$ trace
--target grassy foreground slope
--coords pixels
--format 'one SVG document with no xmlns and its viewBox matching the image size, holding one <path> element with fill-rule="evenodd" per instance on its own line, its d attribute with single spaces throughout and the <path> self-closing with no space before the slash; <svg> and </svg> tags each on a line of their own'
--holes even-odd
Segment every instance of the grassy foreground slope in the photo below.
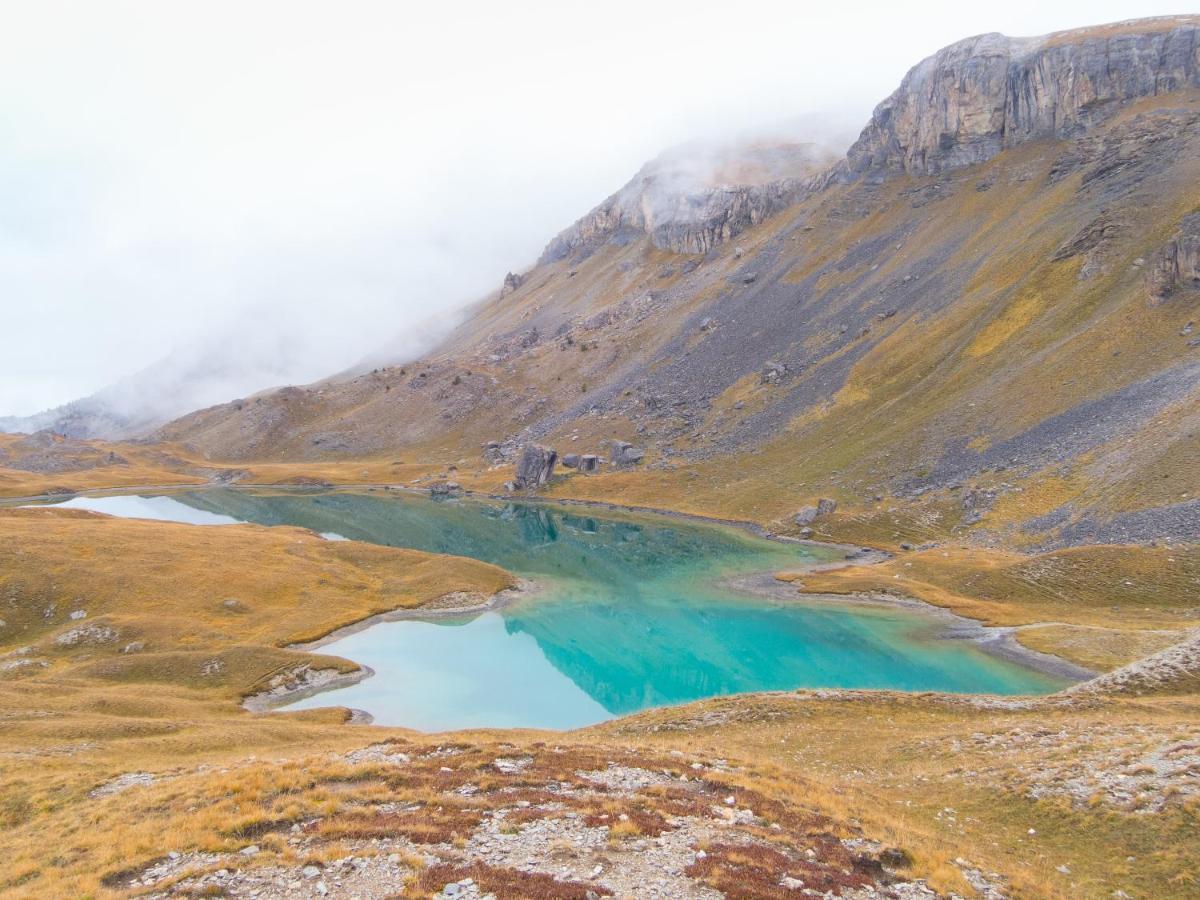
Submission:
<svg viewBox="0 0 1200 900">
<path fill-rule="evenodd" d="M 124 852 L 109 828 L 88 826 L 87 792 L 109 778 L 148 766 L 213 765 L 257 751 L 347 743 L 348 735 L 328 726 L 346 719 L 341 711 L 262 719 L 240 710 L 241 698 L 260 690 L 299 684 L 314 675 L 355 672 L 352 662 L 285 649 L 377 613 L 430 603 L 453 593 L 485 598 L 513 584 L 507 572 L 477 561 L 349 542 L 331 542 L 303 529 L 238 526 L 208 528 L 113 518 L 69 509 L 0 510 L 0 708 L 4 718 L 2 809 L 5 840 L 17 840 L 26 824 L 37 834 L 43 813 L 65 806 L 74 812 L 79 840 L 110 855 Z M 79 875 L 101 861 L 76 856 L 44 836 L 7 856 L 3 886 L 14 889 L 35 871 L 50 882 L 27 889 L 30 896 L 80 895 L 65 885 L 51 888 L 61 866 Z"/>
</svg>

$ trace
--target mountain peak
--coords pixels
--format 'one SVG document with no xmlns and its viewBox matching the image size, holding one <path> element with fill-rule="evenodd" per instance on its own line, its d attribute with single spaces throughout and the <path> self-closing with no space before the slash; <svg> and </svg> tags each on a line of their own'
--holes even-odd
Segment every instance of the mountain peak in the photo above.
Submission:
<svg viewBox="0 0 1200 900">
<path fill-rule="evenodd" d="M 678 253 L 703 254 L 798 200 L 834 162 L 834 154 L 814 144 L 779 140 L 760 140 L 716 145 L 693 143 L 668 151 L 645 165 L 626 185 L 551 241 L 538 262 L 552 262 L 608 239 L 648 235 L 655 246 Z"/>
</svg>

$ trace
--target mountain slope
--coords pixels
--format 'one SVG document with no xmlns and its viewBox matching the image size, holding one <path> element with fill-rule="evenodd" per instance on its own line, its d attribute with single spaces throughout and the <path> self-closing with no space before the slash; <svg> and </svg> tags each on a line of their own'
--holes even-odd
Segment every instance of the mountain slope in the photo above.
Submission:
<svg viewBox="0 0 1200 900">
<path fill-rule="evenodd" d="M 557 493 L 656 504 L 769 521 L 824 493 L 842 501 L 846 535 L 935 537 L 957 532 L 979 541 L 1047 546 L 1200 534 L 1197 427 L 1200 422 L 1200 217 L 1200 17 L 1140 21 L 1019 41 L 992 34 L 958 43 L 918 65 L 876 113 L 844 161 L 804 178 L 752 178 L 727 186 L 722 212 L 711 188 L 698 189 L 685 214 L 645 215 L 646 173 L 552 242 L 538 265 L 476 308 L 438 351 L 415 363 L 262 395 L 195 413 L 165 427 L 160 435 L 229 461 L 397 456 L 459 466 L 459 480 L 497 488 L 510 469 L 489 470 L 478 449 L 486 442 L 544 442 L 564 451 L 605 452 L 604 441 L 625 439 L 648 448 L 643 471 L 570 478 L 552 487 Z"/>
</svg>

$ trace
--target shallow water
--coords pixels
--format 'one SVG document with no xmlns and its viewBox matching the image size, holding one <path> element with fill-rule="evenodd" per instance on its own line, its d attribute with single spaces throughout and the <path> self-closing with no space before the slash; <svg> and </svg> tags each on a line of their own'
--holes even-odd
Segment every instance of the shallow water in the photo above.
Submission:
<svg viewBox="0 0 1200 900">
<path fill-rule="evenodd" d="M 379 723 L 433 730 L 476 726 L 569 728 L 650 707 L 739 692 L 814 687 L 881 688 L 1010 694 L 1052 692 L 1065 682 L 991 655 L 971 641 L 946 637 L 945 620 L 908 609 L 771 599 L 747 594 L 727 584 L 731 576 L 782 570 L 841 556 L 837 551 L 758 539 L 732 528 L 665 517 L 525 503 L 433 500 L 409 494 L 335 492 L 271 494 L 222 489 L 177 493 L 165 498 L 75 498 L 67 504 L 122 515 L 146 515 L 212 525 L 234 521 L 300 525 L 329 536 L 476 557 L 536 581 L 544 589 L 498 610 L 467 617 L 381 622 L 323 645 L 320 652 L 343 656 L 370 667 L 377 673 L 359 684 L 302 699 L 288 707 L 348 706 L 369 711 Z"/>
</svg>

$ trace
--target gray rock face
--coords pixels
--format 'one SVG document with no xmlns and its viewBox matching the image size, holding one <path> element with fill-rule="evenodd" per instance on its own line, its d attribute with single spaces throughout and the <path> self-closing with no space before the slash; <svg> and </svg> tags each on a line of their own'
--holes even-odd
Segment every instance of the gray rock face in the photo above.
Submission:
<svg viewBox="0 0 1200 900">
<path fill-rule="evenodd" d="M 1137 21 L 1034 38 L 1010 38 L 996 33 L 973 37 L 945 48 L 910 70 L 898 90 L 876 108 L 870 122 L 848 153 L 844 171 L 849 175 L 879 178 L 898 172 L 916 175 L 934 174 L 989 160 L 1004 149 L 1038 138 L 1070 138 L 1114 114 L 1124 102 L 1200 84 L 1200 17 L 1182 16 Z"/>
<path fill-rule="evenodd" d="M 600 465 L 601 459 L 598 455 L 590 454 L 586 454 L 580 457 L 579 468 L 580 472 L 591 473 L 598 471 Z"/>
<path fill-rule="evenodd" d="M 1182 287 L 1195 289 L 1200 288 L 1200 212 L 1185 217 L 1181 222 L 1179 230 L 1172 238 L 1153 258 L 1147 272 L 1147 287 L 1152 303 L 1162 302 L 1172 295 L 1177 288 Z"/>
<path fill-rule="evenodd" d="M 610 240 L 620 242 L 647 234 L 656 247 L 678 253 L 703 254 L 802 198 L 822 183 L 822 175 L 832 162 L 808 144 L 786 144 L 770 147 L 687 148 L 669 153 L 647 164 L 629 183 L 549 243 L 538 262 L 557 262 L 580 248 Z"/>
<path fill-rule="evenodd" d="M 531 490 L 545 485 L 551 476 L 558 460 L 557 451 L 538 445 L 531 444 L 524 447 L 517 464 L 516 475 L 513 483 L 517 490 Z"/>
</svg>

